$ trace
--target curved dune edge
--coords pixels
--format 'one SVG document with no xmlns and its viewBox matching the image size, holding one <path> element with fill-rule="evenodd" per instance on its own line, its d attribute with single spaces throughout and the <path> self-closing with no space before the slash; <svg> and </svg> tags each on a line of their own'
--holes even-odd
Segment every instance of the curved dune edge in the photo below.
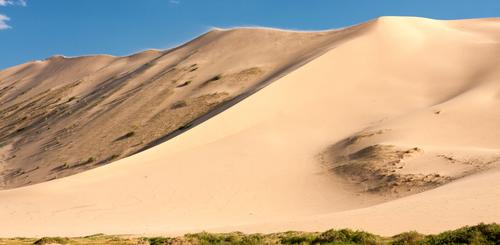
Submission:
<svg viewBox="0 0 500 245">
<path fill-rule="evenodd" d="M 0 228 L 0 236 L 44 236 L 53 235 L 72 236 L 96 233 L 119 234 L 171 234 L 203 230 L 224 231 L 267 232 L 289 230 L 320 230 L 335 227 L 357 228 L 384 235 L 410 230 L 429 233 L 481 222 L 499 222 L 500 213 L 496 208 L 500 202 L 498 170 L 494 161 L 479 172 L 432 190 L 390 201 L 385 197 L 376 194 L 361 192 L 318 161 L 317 156 L 330 146 L 364 130 L 390 129 L 389 133 L 374 138 L 369 144 L 383 144 L 423 148 L 426 161 L 408 162 L 403 169 L 409 171 L 439 171 L 450 174 L 463 170 L 448 162 L 433 162 L 433 154 L 445 154 L 455 159 L 494 159 L 500 148 L 499 114 L 497 109 L 500 102 L 500 59 L 496 54 L 500 47 L 500 21 L 495 19 L 452 21 L 439 21 L 419 18 L 385 17 L 377 20 L 364 32 L 324 54 L 207 121 L 160 145 L 112 164 L 54 181 L 0 192 L 0 219 L 11 221 Z"/>
</svg>

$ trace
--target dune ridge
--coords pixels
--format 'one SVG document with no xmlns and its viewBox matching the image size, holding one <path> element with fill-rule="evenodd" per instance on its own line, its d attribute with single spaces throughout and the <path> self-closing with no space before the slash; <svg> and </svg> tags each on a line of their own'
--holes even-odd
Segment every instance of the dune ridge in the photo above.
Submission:
<svg viewBox="0 0 500 245">
<path fill-rule="evenodd" d="M 149 148 L 173 137 L 230 106 L 286 73 L 329 49 L 335 41 L 349 33 L 349 30 L 311 33 L 300 33 L 248 28 L 223 31 L 213 30 L 178 47 L 163 51 L 149 50 L 123 57 L 104 55 L 75 57 L 69 58 L 57 54 L 43 61 L 36 61 L 10 68 L 0 72 L 0 144 L 4 153 L 0 175 L 0 188 L 6 189 L 32 184 L 63 177 L 103 165 Z"/>
<path fill-rule="evenodd" d="M 64 235 L 69 236 L 97 233 L 118 234 L 178 234 L 203 230 L 218 231 L 270 232 L 288 230 L 318 231 L 335 227 L 347 227 L 387 235 L 409 230 L 432 233 L 476 223 L 500 221 L 499 169 L 500 151 L 500 115 L 497 109 L 500 103 L 500 59 L 496 54 L 500 49 L 500 19 L 484 19 L 445 21 L 411 17 L 382 17 L 346 31 L 338 31 L 333 38 L 311 44 L 310 49 L 327 51 L 295 69 L 230 107 L 173 138 L 146 150 L 109 164 L 68 177 L 25 187 L 0 191 L 0 219 L 13 221 L 0 229 L 0 236 Z M 0 78 L 22 70 L 24 65 L 0 74 Z M 297 54 L 284 63 L 293 64 L 301 56 Z M 223 47 L 229 50 L 242 48 L 232 43 Z M 231 60 L 213 66 L 224 67 L 235 62 Z M 208 83 L 221 80 L 207 75 Z M 233 70 L 249 69 L 243 65 Z"/>
</svg>

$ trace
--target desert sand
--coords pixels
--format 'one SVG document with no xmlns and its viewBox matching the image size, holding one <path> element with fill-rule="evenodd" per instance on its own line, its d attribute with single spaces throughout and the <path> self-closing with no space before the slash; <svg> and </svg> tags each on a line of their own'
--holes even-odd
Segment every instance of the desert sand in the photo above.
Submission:
<svg viewBox="0 0 500 245">
<path fill-rule="evenodd" d="M 14 188 L 63 177 L 104 165 L 151 147 L 167 140 L 244 98 L 298 66 L 327 51 L 335 40 L 342 39 L 356 28 L 346 30 L 308 33 L 265 29 L 249 29 L 213 30 L 179 47 L 164 51 L 150 50 L 124 57 L 116 57 L 103 55 L 79 57 L 54 56 L 45 60 L 29 62 L 0 72 L 0 151 L 5 152 L 0 160 L 3 164 L 0 174 L 0 189 Z"/>
<path fill-rule="evenodd" d="M 329 31 L 332 38 L 310 43 L 306 57 L 290 56 L 279 64 L 296 64 L 277 79 L 262 80 L 250 96 L 167 141 L 141 152 L 78 174 L 33 185 L 0 191 L 0 220 L 9 220 L 0 224 L 0 237 L 61 235 L 68 236 L 98 233 L 119 234 L 178 234 L 203 230 L 220 231 L 268 232 L 290 230 L 318 231 L 336 227 L 360 229 L 383 235 L 389 235 L 410 230 L 431 233 L 481 222 L 500 222 L 500 188 L 500 129 L 500 55 L 500 19 L 482 19 L 445 21 L 408 17 L 383 17 L 346 30 Z M 232 63 L 226 60 L 220 71 Z M 251 89 L 238 91 L 233 94 L 244 94 Z M 0 80 L 11 73 L 1 73 Z M 244 29 L 248 32 L 261 31 L 256 29 Z M 26 64 L 9 71 L 16 72 Z"/>
</svg>

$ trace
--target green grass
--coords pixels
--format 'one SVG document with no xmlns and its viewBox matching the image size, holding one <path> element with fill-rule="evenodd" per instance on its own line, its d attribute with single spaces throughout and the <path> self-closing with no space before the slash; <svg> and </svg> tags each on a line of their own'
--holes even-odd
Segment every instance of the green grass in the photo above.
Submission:
<svg viewBox="0 0 500 245">
<path fill-rule="evenodd" d="M 468 226 L 451 231 L 447 231 L 436 235 L 424 235 L 414 231 L 407 232 L 396 235 L 392 237 L 384 237 L 361 231 L 355 231 L 348 229 L 334 230 L 330 230 L 323 232 L 299 232 L 295 231 L 267 234 L 245 234 L 240 232 L 224 233 L 212 233 L 204 232 L 191 234 L 187 234 L 181 237 L 144 237 L 122 236 L 111 236 L 102 234 L 98 234 L 82 237 L 67 238 L 63 237 L 46 237 L 37 239 L 33 238 L 20 238 L 0 239 L 0 245 L 8 244 L 19 245 L 35 244 L 39 245 L 48 244 L 102 245 L 106 244 L 113 245 L 146 244 L 155 245 L 257 245 L 261 244 L 274 245 L 304 245 L 317 244 L 340 245 L 353 245 L 357 244 L 370 245 L 384 244 L 385 245 L 426 245 L 449 244 L 500 244 L 500 226 L 494 223 L 492 224 L 481 224 L 474 226 Z"/>
</svg>

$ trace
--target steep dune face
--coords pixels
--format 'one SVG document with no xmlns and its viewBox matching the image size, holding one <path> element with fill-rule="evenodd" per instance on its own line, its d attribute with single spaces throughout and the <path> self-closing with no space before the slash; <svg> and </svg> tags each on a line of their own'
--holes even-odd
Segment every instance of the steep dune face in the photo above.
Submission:
<svg viewBox="0 0 500 245">
<path fill-rule="evenodd" d="M 364 191 L 388 195 L 402 196 L 426 190 L 487 169 L 494 168 L 500 161 L 500 143 L 497 139 L 500 133 L 495 127 L 500 121 L 499 114 L 495 108 L 499 105 L 497 94 L 499 90 L 499 71 L 500 59 L 494 54 L 499 51 L 498 20 L 479 20 L 441 22 L 430 20 L 419 20 L 415 22 L 399 22 L 392 19 L 381 18 L 378 28 L 385 28 L 377 34 L 393 38 L 383 44 L 392 46 L 381 50 L 397 50 L 388 57 L 397 63 L 380 60 L 383 65 L 390 64 L 386 75 L 381 69 L 378 76 L 385 76 L 385 83 L 408 87 L 405 92 L 402 88 L 397 93 L 413 98 L 419 107 L 394 117 L 385 117 L 326 149 L 321 160 L 336 173 L 355 183 Z M 393 103 L 404 103 L 406 99 L 401 99 Z M 395 30 L 405 30 L 404 35 L 400 34 Z"/>
<path fill-rule="evenodd" d="M 111 164 L 62 179 L 0 192 L 0 219 L 13 221 L 0 230 L 2 236 L 27 235 L 69 235 L 99 233 L 171 233 L 201 230 L 229 231 L 234 230 L 267 232 L 292 229 L 317 230 L 339 227 L 359 228 L 382 234 L 392 234 L 409 230 L 433 232 L 474 223 L 499 221 L 499 170 L 500 137 L 498 108 L 500 101 L 500 58 L 496 55 L 500 48 L 500 21 L 495 19 L 452 21 L 441 21 L 417 18 L 385 17 L 345 31 L 339 31 L 336 38 L 309 46 L 314 51 L 329 45 L 334 48 L 210 119 L 159 145 Z M 245 65 L 235 71 L 255 72 Z M 292 65 L 298 56 L 289 56 Z"/>
<path fill-rule="evenodd" d="M 162 142 L 182 132 L 202 120 L 201 116 L 222 110 L 309 59 L 328 50 L 335 41 L 349 34 L 351 30 L 309 33 L 254 29 L 236 29 L 232 30 L 214 30 L 180 47 L 165 51 L 147 51 L 126 57 L 94 56 L 71 58 L 55 56 L 43 61 L 35 61 L 0 72 L 0 147 L 1 154 L 0 188 L 12 188 L 62 177 L 103 165 L 143 150 Z"/>
</svg>

